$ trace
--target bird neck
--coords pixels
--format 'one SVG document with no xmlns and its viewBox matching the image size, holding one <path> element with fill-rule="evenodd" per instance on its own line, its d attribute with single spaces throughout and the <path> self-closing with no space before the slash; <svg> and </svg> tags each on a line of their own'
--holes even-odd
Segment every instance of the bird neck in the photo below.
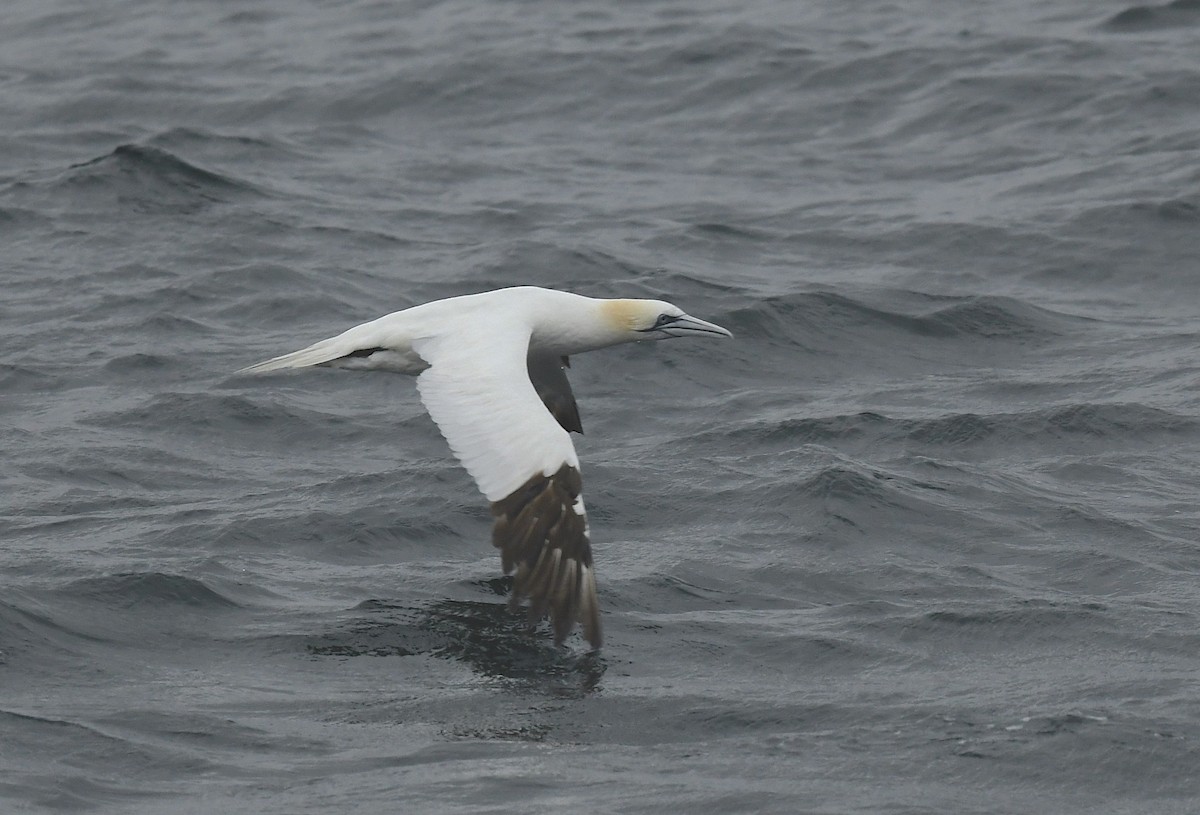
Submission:
<svg viewBox="0 0 1200 815">
<path fill-rule="evenodd" d="M 531 346 L 539 350 L 562 355 L 569 355 L 602 348 L 637 340 L 639 336 L 611 318 L 610 309 L 605 305 L 613 301 L 600 300 L 566 293 L 554 292 L 567 296 L 550 298 L 540 306 L 534 320 L 534 328 L 531 338 Z"/>
</svg>

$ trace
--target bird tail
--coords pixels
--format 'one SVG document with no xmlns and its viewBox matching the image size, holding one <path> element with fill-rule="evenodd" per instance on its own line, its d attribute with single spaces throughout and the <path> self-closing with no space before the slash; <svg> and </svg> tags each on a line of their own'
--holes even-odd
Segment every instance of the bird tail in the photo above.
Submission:
<svg viewBox="0 0 1200 815">
<path fill-rule="evenodd" d="M 333 361 L 349 353 L 345 348 L 343 343 L 336 342 L 339 338 L 335 337 L 318 342 L 306 348 L 259 362 L 237 371 L 238 374 L 262 373 L 284 369 L 310 367 Z"/>
</svg>

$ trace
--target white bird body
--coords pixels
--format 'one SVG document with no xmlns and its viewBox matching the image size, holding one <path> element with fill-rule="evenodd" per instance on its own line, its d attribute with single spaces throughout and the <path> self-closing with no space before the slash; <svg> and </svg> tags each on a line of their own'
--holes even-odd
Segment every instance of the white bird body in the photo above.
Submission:
<svg viewBox="0 0 1200 815">
<path fill-rule="evenodd" d="M 580 491 L 579 464 L 568 430 L 581 431 L 575 400 L 563 370 L 568 356 L 626 342 L 693 334 L 731 335 L 724 329 L 689 316 L 667 302 L 648 300 L 604 300 L 534 287 L 516 287 L 434 301 L 381 317 L 298 351 L 247 367 L 245 373 L 318 366 L 391 371 L 418 376 L 420 397 L 454 452 L 492 505 L 496 521 L 492 542 L 501 549 L 505 573 L 517 568 L 513 600 L 531 597 L 531 613 L 538 618 L 549 609 L 560 643 L 577 619 L 594 648 L 600 645 L 600 627 L 587 523 Z"/>
<path fill-rule="evenodd" d="M 565 356 L 631 341 L 619 320 L 621 310 L 613 305 L 640 301 L 599 300 L 561 291 L 525 286 L 459 296 L 425 303 L 378 318 L 296 352 L 277 357 L 243 369 L 246 373 L 324 365 L 364 370 L 384 370 L 416 375 L 429 366 L 413 349 L 413 343 L 443 335 L 466 337 L 479 331 L 494 337 L 512 330 L 529 330 L 530 350 Z M 366 356 L 349 356 L 370 349 L 383 352 Z"/>
</svg>

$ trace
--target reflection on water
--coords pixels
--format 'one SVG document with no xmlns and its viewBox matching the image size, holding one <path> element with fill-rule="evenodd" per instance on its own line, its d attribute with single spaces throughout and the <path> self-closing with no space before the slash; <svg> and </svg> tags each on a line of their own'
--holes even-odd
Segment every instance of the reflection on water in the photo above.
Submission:
<svg viewBox="0 0 1200 815">
<path fill-rule="evenodd" d="M 428 655 L 459 660 L 483 676 L 516 681 L 522 687 L 532 687 L 556 695 L 588 694 L 596 690 L 607 666 L 599 651 L 582 652 L 555 646 L 545 624 L 531 626 L 523 610 L 511 610 L 507 603 L 444 599 L 422 607 L 369 599 L 353 609 L 356 616 L 339 629 L 321 635 L 305 646 L 311 655 L 343 657 Z M 502 595 L 506 593 L 506 580 L 493 580 L 480 584 Z"/>
</svg>

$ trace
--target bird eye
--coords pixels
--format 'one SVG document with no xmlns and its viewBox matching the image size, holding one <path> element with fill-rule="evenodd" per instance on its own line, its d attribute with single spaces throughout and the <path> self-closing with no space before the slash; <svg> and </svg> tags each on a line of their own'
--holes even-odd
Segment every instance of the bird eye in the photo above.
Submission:
<svg viewBox="0 0 1200 815">
<path fill-rule="evenodd" d="M 659 316 L 655 324 L 655 328 L 663 327 L 671 323 L 675 322 L 677 318 L 671 315 L 663 313 Z"/>
</svg>

